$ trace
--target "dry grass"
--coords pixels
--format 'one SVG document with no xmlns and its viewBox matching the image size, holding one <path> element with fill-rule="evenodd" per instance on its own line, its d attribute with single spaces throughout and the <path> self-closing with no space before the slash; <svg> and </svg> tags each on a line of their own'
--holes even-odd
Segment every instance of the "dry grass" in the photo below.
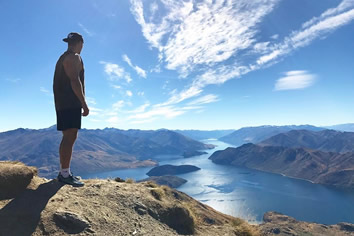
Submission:
<svg viewBox="0 0 354 236">
<path fill-rule="evenodd" d="M 160 188 L 153 188 L 155 189 L 151 189 L 150 192 L 154 198 L 161 201 L 164 195 L 165 195 L 164 191 Z"/>
<path fill-rule="evenodd" d="M 135 180 L 131 178 L 127 178 L 125 181 L 125 182 L 130 184 L 135 183 Z"/>
<path fill-rule="evenodd" d="M 149 188 L 158 188 L 158 185 L 155 183 L 151 181 L 147 181 L 149 182 L 146 182 L 145 186 Z"/>
</svg>

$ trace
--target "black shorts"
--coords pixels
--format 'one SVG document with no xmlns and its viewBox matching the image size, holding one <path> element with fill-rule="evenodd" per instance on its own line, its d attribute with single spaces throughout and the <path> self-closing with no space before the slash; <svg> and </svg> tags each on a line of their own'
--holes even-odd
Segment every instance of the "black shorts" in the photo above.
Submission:
<svg viewBox="0 0 354 236">
<path fill-rule="evenodd" d="M 60 110 L 56 110 L 57 120 L 57 130 L 58 130 L 62 131 L 67 129 L 74 128 L 81 129 L 81 125 L 82 109 L 80 108 L 72 108 L 70 109 Z"/>
</svg>

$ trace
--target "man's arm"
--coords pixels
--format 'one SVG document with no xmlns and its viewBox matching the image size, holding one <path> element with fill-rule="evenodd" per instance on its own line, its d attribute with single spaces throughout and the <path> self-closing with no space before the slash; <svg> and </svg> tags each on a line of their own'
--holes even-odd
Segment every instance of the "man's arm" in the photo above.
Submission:
<svg viewBox="0 0 354 236">
<path fill-rule="evenodd" d="M 69 54 L 65 59 L 63 63 L 64 69 L 66 73 L 70 79 L 71 83 L 71 86 L 75 94 L 78 98 L 80 101 L 84 111 L 82 116 L 86 116 L 89 114 L 89 110 L 86 102 L 83 90 L 83 87 L 80 80 L 79 75 L 80 71 L 82 70 L 82 66 L 80 56 L 78 55 Z"/>
</svg>

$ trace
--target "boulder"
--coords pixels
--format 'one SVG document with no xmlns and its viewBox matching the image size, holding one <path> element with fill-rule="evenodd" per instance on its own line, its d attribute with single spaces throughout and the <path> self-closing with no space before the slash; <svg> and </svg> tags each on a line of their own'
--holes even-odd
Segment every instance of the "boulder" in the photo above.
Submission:
<svg viewBox="0 0 354 236">
<path fill-rule="evenodd" d="M 26 189 L 31 182 L 33 177 L 37 175 L 37 170 L 35 167 L 31 167 L 27 166 L 20 162 L 0 161 L 0 199 L 7 199 L 15 197 L 20 193 Z"/>
</svg>

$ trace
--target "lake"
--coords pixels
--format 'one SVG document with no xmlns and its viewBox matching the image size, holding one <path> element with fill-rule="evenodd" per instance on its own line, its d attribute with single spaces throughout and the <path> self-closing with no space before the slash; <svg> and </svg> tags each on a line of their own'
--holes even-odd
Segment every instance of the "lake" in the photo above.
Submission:
<svg viewBox="0 0 354 236">
<path fill-rule="evenodd" d="M 192 173 L 177 175 L 189 181 L 177 189 L 183 192 L 223 213 L 242 218 L 252 223 L 261 223 L 264 213 L 268 211 L 276 211 L 294 217 L 298 220 L 326 224 L 335 224 L 341 222 L 347 222 L 354 223 L 354 190 L 343 190 L 321 185 L 315 184 L 302 180 L 290 178 L 280 175 L 242 168 L 214 164 L 208 158 L 211 154 L 217 150 L 222 150 L 233 145 L 216 140 L 204 140 L 205 143 L 217 145 L 216 149 L 208 150 L 208 154 L 185 159 L 174 156 L 160 156 L 160 165 L 167 164 L 179 165 L 186 164 L 198 166 L 202 169 Z M 127 169 L 87 175 L 81 176 L 84 178 L 107 178 L 111 177 L 132 178 L 136 180 L 147 178 L 146 173 L 152 168 Z"/>
</svg>

